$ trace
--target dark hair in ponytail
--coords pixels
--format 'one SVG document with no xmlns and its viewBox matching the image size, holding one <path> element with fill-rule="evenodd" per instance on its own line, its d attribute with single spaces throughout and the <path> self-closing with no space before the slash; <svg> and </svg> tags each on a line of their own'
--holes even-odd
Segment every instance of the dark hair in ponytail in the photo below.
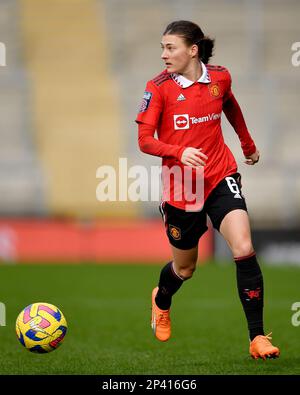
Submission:
<svg viewBox="0 0 300 395">
<path fill-rule="evenodd" d="M 183 20 L 178 20 L 180 21 L 175 21 L 169 24 L 164 31 L 163 35 L 170 34 L 181 36 L 184 40 L 187 45 L 190 46 L 194 44 L 198 45 L 199 59 L 206 65 L 213 54 L 214 44 L 214 40 L 204 35 L 200 27 L 196 24 L 192 22 Z"/>
</svg>

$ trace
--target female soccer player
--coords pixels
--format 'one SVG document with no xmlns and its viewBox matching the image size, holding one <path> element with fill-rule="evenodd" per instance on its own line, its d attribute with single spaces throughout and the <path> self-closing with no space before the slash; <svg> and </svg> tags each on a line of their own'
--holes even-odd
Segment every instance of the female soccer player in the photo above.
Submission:
<svg viewBox="0 0 300 395">
<path fill-rule="evenodd" d="M 184 281 L 192 277 L 197 262 L 199 238 L 207 231 L 206 219 L 208 214 L 213 225 L 222 235 L 231 249 L 236 265 L 238 293 L 247 319 L 250 341 L 250 353 L 253 358 L 274 358 L 279 356 L 280 350 L 271 344 L 269 335 L 265 336 L 263 326 L 263 277 L 252 245 L 249 221 L 245 199 L 241 192 L 241 176 L 237 171 L 237 164 L 230 150 L 224 142 L 221 127 L 221 115 L 223 111 L 240 139 L 246 165 L 253 165 L 259 161 L 259 153 L 247 129 L 240 107 L 231 90 L 231 75 L 225 67 L 208 65 L 214 46 L 214 41 L 205 36 L 198 25 L 189 21 L 176 21 L 169 24 L 164 31 L 161 42 L 162 52 L 161 57 L 165 65 L 165 70 L 147 83 L 139 113 L 137 117 L 140 150 L 148 154 L 162 157 L 163 169 L 170 170 L 168 183 L 163 173 L 164 194 L 160 208 L 165 224 L 167 235 L 172 248 L 173 258 L 161 271 L 158 286 L 152 290 L 152 316 L 151 325 L 157 340 L 167 341 L 171 334 L 170 308 L 172 297 L 181 286 Z M 191 188 L 187 197 L 182 191 L 189 189 L 183 183 L 189 180 Z M 202 179 L 203 197 L 196 187 Z M 153 136 L 157 130 L 158 140 Z M 188 177 L 187 168 L 192 172 Z M 198 194 L 191 194 L 196 189 Z"/>
</svg>

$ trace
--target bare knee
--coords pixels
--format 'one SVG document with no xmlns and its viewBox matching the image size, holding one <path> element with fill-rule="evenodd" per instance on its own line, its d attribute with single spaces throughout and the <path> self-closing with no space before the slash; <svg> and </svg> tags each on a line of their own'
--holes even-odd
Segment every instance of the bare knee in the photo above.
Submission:
<svg viewBox="0 0 300 395">
<path fill-rule="evenodd" d="M 232 252 L 234 257 L 242 257 L 250 255 L 254 251 L 252 243 L 250 239 L 246 239 L 234 244 L 231 248 Z"/>
<path fill-rule="evenodd" d="M 195 271 L 198 255 L 198 246 L 195 247 L 189 250 L 182 250 L 178 249 L 173 246 L 172 245 L 173 259 L 173 268 L 177 275 L 183 279 L 188 279 L 192 277 L 194 271 Z"/>
<path fill-rule="evenodd" d="M 193 274 L 196 269 L 196 263 L 193 263 L 187 266 L 182 266 L 176 267 L 176 264 L 175 267 L 176 273 L 182 278 L 185 280 L 190 279 L 193 275 Z"/>
</svg>

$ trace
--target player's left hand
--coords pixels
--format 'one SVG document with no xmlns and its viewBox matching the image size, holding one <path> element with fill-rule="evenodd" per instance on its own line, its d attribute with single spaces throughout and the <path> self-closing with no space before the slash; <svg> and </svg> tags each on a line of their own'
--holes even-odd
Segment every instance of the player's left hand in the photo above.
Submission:
<svg viewBox="0 0 300 395">
<path fill-rule="evenodd" d="M 258 150 L 256 150 L 253 154 L 247 157 L 246 156 L 246 161 L 243 162 L 248 165 L 252 165 L 256 164 L 259 160 L 260 156 L 260 154 Z"/>
</svg>

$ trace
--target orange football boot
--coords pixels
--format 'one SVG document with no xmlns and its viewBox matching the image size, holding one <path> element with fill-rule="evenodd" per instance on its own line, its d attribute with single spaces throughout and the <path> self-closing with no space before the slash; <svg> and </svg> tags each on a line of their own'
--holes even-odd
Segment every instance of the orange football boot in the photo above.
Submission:
<svg viewBox="0 0 300 395">
<path fill-rule="evenodd" d="M 252 357 L 252 358 L 256 359 L 261 358 L 266 361 L 266 358 L 275 358 L 279 357 L 280 353 L 280 351 L 278 347 L 273 346 L 271 342 L 270 343 L 272 333 L 269 334 L 265 336 L 261 335 L 256 336 L 252 341 L 251 340 L 249 351 Z"/>
<path fill-rule="evenodd" d="M 158 340 L 162 341 L 166 341 L 170 338 L 171 334 L 171 326 L 170 313 L 170 309 L 166 310 L 162 310 L 156 305 L 155 300 L 156 295 L 158 291 L 158 287 L 157 287 L 153 289 L 152 294 L 152 313 L 151 326 L 154 333 L 154 334 Z"/>
</svg>

